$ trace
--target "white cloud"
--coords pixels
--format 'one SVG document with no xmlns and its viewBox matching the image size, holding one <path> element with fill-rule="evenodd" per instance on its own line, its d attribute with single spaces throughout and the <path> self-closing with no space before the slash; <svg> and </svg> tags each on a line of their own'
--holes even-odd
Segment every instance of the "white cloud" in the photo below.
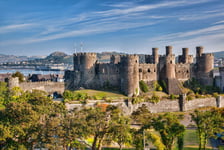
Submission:
<svg viewBox="0 0 224 150">
<path fill-rule="evenodd" d="M 224 22 L 224 20 L 223 20 L 213 23 L 214 25 L 217 24 L 223 24 Z"/>
<path fill-rule="evenodd" d="M 99 11 L 98 13 L 103 15 L 106 16 L 117 15 L 121 15 L 133 13 L 137 12 L 148 11 L 153 9 L 166 8 L 172 8 L 180 6 L 184 6 L 197 4 L 209 2 L 212 0 L 199 0 L 195 1 L 191 0 L 180 0 L 178 1 L 169 1 L 161 3 L 156 4 L 144 5 L 137 5 L 127 8 L 119 8 L 103 11 Z"/>
<path fill-rule="evenodd" d="M 30 28 L 36 25 L 34 24 L 12 24 L 14 25 L 9 25 L 0 27 L 0 33 L 4 33 L 11 32 L 20 31 L 18 30 Z"/>
<path fill-rule="evenodd" d="M 180 51 L 177 51 L 180 53 L 182 47 L 188 47 L 191 49 L 191 53 L 194 53 L 195 50 L 194 50 L 196 46 L 202 45 L 203 46 L 207 49 L 207 53 L 209 51 L 218 51 L 223 50 L 223 42 L 221 41 L 224 41 L 224 25 L 216 25 L 207 28 L 196 30 L 186 32 L 182 32 L 170 34 L 149 39 L 149 42 L 155 45 L 162 46 L 169 45 L 173 45 L 175 49 L 179 49 Z"/>
</svg>

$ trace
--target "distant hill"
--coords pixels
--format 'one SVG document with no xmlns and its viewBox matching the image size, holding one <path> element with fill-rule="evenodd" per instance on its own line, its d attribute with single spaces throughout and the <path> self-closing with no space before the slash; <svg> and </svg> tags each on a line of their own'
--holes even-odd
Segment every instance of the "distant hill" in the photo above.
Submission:
<svg viewBox="0 0 224 150">
<path fill-rule="evenodd" d="M 30 56 L 32 57 L 24 56 L 20 56 L 8 55 L 0 54 L 0 63 L 13 62 L 11 63 L 25 61 L 29 63 L 30 64 L 40 64 L 38 65 L 45 64 L 62 64 L 60 63 L 68 64 L 72 64 L 73 62 L 73 55 L 69 55 L 63 52 L 57 51 L 55 52 L 54 52 L 45 57 L 41 56 Z M 101 53 L 97 53 L 97 57 L 100 62 L 109 62 L 110 60 L 110 56 L 113 55 L 123 55 L 126 53 L 114 52 L 103 52 Z M 224 58 L 224 51 L 219 51 L 221 52 L 214 52 L 215 59 Z M 140 54 L 140 62 L 144 62 L 144 56 Z"/>
<path fill-rule="evenodd" d="M 68 64 L 72 64 L 73 62 L 72 55 L 67 55 L 66 53 L 57 51 L 58 52 L 54 52 L 49 55 L 46 57 L 41 59 L 37 59 L 29 61 L 29 63 L 34 64 L 62 64 L 60 63 Z"/>
<path fill-rule="evenodd" d="M 221 52 L 215 52 L 213 53 L 215 58 L 217 59 L 222 58 L 224 58 L 224 51 L 219 51 Z"/>
<path fill-rule="evenodd" d="M 11 63 L 24 61 L 33 60 L 38 58 L 42 58 L 38 56 L 29 57 L 27 56 L 18 56 L 10 55 L 0 54 L 0 63 L 2 63 L 13 62 Z"/>
</svg>

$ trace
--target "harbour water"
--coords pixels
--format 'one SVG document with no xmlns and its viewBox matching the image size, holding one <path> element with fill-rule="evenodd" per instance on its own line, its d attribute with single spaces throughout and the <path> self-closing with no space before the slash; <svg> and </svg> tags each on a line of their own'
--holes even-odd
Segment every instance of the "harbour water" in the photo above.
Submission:
<svg viewBox="0 0 224 150">
<path fill-rule="evenodd" d="M 25 75 L 26 76 L 28 76 L 30 74 L 45 74 L 43 75 L 48 74 L 62 74 L 63 76 L 64 72 L 65 71 L 44 71 L 40 70 L 36 71 L 38 70 L 26 69 L 8 69 L 10 70 L 6 69 L 8 70 L 0 70 L 0 74 L 2 74 L 11 73 L 9 74 L 14 73 L 17 71 L 18 71 Z"/>
</svg>

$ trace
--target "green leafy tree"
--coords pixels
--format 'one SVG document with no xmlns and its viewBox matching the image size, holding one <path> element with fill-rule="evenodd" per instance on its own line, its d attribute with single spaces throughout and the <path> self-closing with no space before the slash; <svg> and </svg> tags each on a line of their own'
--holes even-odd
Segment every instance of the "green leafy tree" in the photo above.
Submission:
<svg viewBox="0 0 224 150">
<path fill-rule="evenodd" d="M 5 82 L 0 82 L 0 107 L 2 105 L 3 106 L 6 102 L 7 100 L 9 95 L 9 91 L 7 87 L 7 83 Z"/>
<path fill-rule="evenodd" d="M 118 116 L 120 117 L 116 119 L 118 120 L 113 121 L 111 125 L 111 129 L 112 137 L 113 141 L 117 142 L 118 146 L 119 144 L 119 149 L 122 150 L 122 146 L 127 143 L 131 143 L 132 135 L 131 137 L 130 129 L 130 125 L 129 120 L 126 116 L 125 118 L 122 114 L 122 116 Z"/>
<path fill-rule="evenodd" d="M 111 134 L 111 123 L 116 120 L 120 111 L 117 107 L 113 106 L 108 106 L 105 110 L 100 107 L 89 108 L 89 109 L 84 110 L 84 113 L 86 113 L 86 118 L 87 124 L 86 128 L 88 133 L 93 136 L 92 150 L 101 150 L 104 139 L 109 135 L 107 134 Z"/>
<path fill-rule="evenodd" d="M 25 78 L 23 74 L 20 72 L 18 71 L 14 73 L 13 72 L 12 77 L 18 77 L 19 81 L 20 82 L 24 82 L 25 80 L 24 81 Z"/>
<path fill-rule="evenodd" d="M 165 147 L 165 150 L 171 150 L 173 146 L 175 143 L 176 138 L 184 133 L 185 129 L 185 127 L 181 124 L 180 124 L 178 116 L 175 115 L 171 113 L 165 113 L 167 114 L 160 115 L 157 117 L 152 119 L 152 125 L 154 129 L 160 133 L 160 136 Z"/>
<path fill-rule="evenodd" d="M 137 109 L 137 110 L 132 113 L 131 117 L 133 120 L 134 121 L 143 125 L 147 124 L 148 123 L 151 121 L 152 115 L 148 109 L 146 105 L 143 104 L 142 106 Z"/>
<path fill-rule="evenodd" d="M 34 144 L 37 141 L 35 141 L 37 134 L 37 130 L 36 125 L 39 119 L 39 117 L 36 111 L 33 110 L 31 105 L 25 102 L 23 103 L 12 102 L 8 104 L 7 104 L 5 109 L 4 116 L 6 118 L 5 123 L 5 125 L 9 124 L 10 129 L 12 138 L 7 139 L 7 143 L 11 143 L 13 145 L 10 145 L 8 144 L 9 147 L 17 145 L 17 149 L 19 146 L 23 146 L 27 148 L 32 149 Z"/>
<path fill-rule="evenodd" d="M 205 150 L 208 138 L 214 136 L 214 133 L 220 133 L 222 130 L 223 121 L 223 117 L 221 113 L 218 110 L 214 109 L 213 110 L 203 111 L 195 110 L 194 113 L 191 114 L 192 119 L 195 123 L 197 127 L 197 132 L 199 140 L 199 150 Z"/>
<path fill-rule="evenodd" d="M 81 149 L 85 148 L 86 144 L 86 143 L 83 142 L 86 140 L 83 140 L 87 137 L 87 133 L 88 134 L 86 129 L 87 125 L 85 119 L 85 115 L 82 114 L 82 112 L 75 109 L 70 112 L 65 113 L 64 117 L 60 120 L 62 120 L 61 124 L 63 132 L 60 137 L 61 138 L 62 138 L 63 143 L 63 147 L 69 149 L 69 150 L 73 148 L 80 149 Z"/>
</svg>

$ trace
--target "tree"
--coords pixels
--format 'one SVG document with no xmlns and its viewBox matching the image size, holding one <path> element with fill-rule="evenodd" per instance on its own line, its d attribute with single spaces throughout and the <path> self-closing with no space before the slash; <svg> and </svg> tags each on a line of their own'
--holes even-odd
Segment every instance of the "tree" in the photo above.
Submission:
<svg viewBox="0 0 224 150">
<path fill-rule="evenodd" d="M 143 125 L 147 124 L 151 121 L 152 115 L 148 109 L 146 105 L 143 104 L 142 106 L 137 109 L 137 110 L 132 113 L 131 117 L 134 121 Z"/>
<path fill-rule="evenodd" d="M 8 97 L 9 93 L 9 89 L 7 87 L 7 83 L 5 82 L 0 82 L 0 106 L 4 104 L 5 104 L 6 100 Z"/>
<path fill-rule="evenodd" d="M 9 147 L 16 146 L 18 150 L 19 145 L 20 146 L 23 146 L 27 148 L 32 149 L 34 144 L 37 141 L 35 141 L 37 134 L 37 130 L 36 126 L 39 119 L 39 117 L 36 111 L 33 110 L 31 105 L 25 102 L 23 103 L 12 102 L 8 104 L 7 104 L 4 112 L 4 116 L 5 120 L 3 120 L 3 124 L 7 127 L 8 126 L 11 132 L 10 134 L 11 138 L 6 138 L 6 142 L 8 146 Z M 11 146 L 10 144 L 11 142 Z"/>
<path fill-rule="evenodd" d="M 25 77 L 24 76 L 21 72 L 18 71 L 14 73 L 13 72 L 12 77 L 18 77 L 19 78 L 19 82 L 24 82 Z"/>
<path fill-rule="evenodd" d="M 184 133 L 185 129 L 185 127 L 181 124 L 180 124 L 178 116 L 175 115 L 171 113 L 165 113 L 167 114 L 160 115 L 157 117 L 152 119 L 152 125 L 156 131 L 158 131 L 160 134 L 160 136 L 165 147 L 165 150 L 171 150 L 175 142 L 176 138 Z"/>
<path fill-rule="evenodd" d="M 206 145 L 207 143 L 207 139 L 210 137 L 214 136 L 215 133 L 220 133 L 222 129 L 223 118 L 221 114 L 218 110 L 214 109 L 207 111 L 203 111 L 195 110 L 194 113 L 191 114 L 192 119 L 195 123 L 197 127 L 197 132 L 199 140 L 199 150 L 205 150 Z"/>
<path fill-rule="evenodd" d="M 87 127 L 85 119 L 85 117 L 82 113 L 81 111 L 75 109 L 69 112 L 66 112 L 64 116 L 61 120 L 61 124 L 63 132 L 62 133 L 60 137 L 61 139 L 62 137 L 63 144 L 65 149 L 69 149 L 76 148 L 78 149 L 85 148 L 84 138 L 87 137 L 87 132 L 86 127 Z"/>
<path fill-rule="evenodd" d="M 118 146 L 119 144 L 119 149 L 122 150 L 122 146 L 126 143 L 130 143 L 131 141 L 132 135 L 131 137 L 130 128 L 129 120 L 128 118 L 123 116 L 123 115 L 120 116 L 116 119 L 118 120 L 113 121 L 111 126 L 111 130 L 112 136 L 113 141 L 117 142 Z"/>
<path fill-rule="evenodd" d="M 92 150 L 101 150 L 102 145 L 104 140 L 108 134 L 111 134 L 111 126 L 112 122 L 116 120 L 120 111 L 116 106 L 109 106 L 111 105 L 107 106 L 106 111 L 103 110 L 102 107 L 95 107 L 83 110 L 86 115 L 87 126 L 86 127 L 88 133 L 93 136 Z"/>
</svg>

